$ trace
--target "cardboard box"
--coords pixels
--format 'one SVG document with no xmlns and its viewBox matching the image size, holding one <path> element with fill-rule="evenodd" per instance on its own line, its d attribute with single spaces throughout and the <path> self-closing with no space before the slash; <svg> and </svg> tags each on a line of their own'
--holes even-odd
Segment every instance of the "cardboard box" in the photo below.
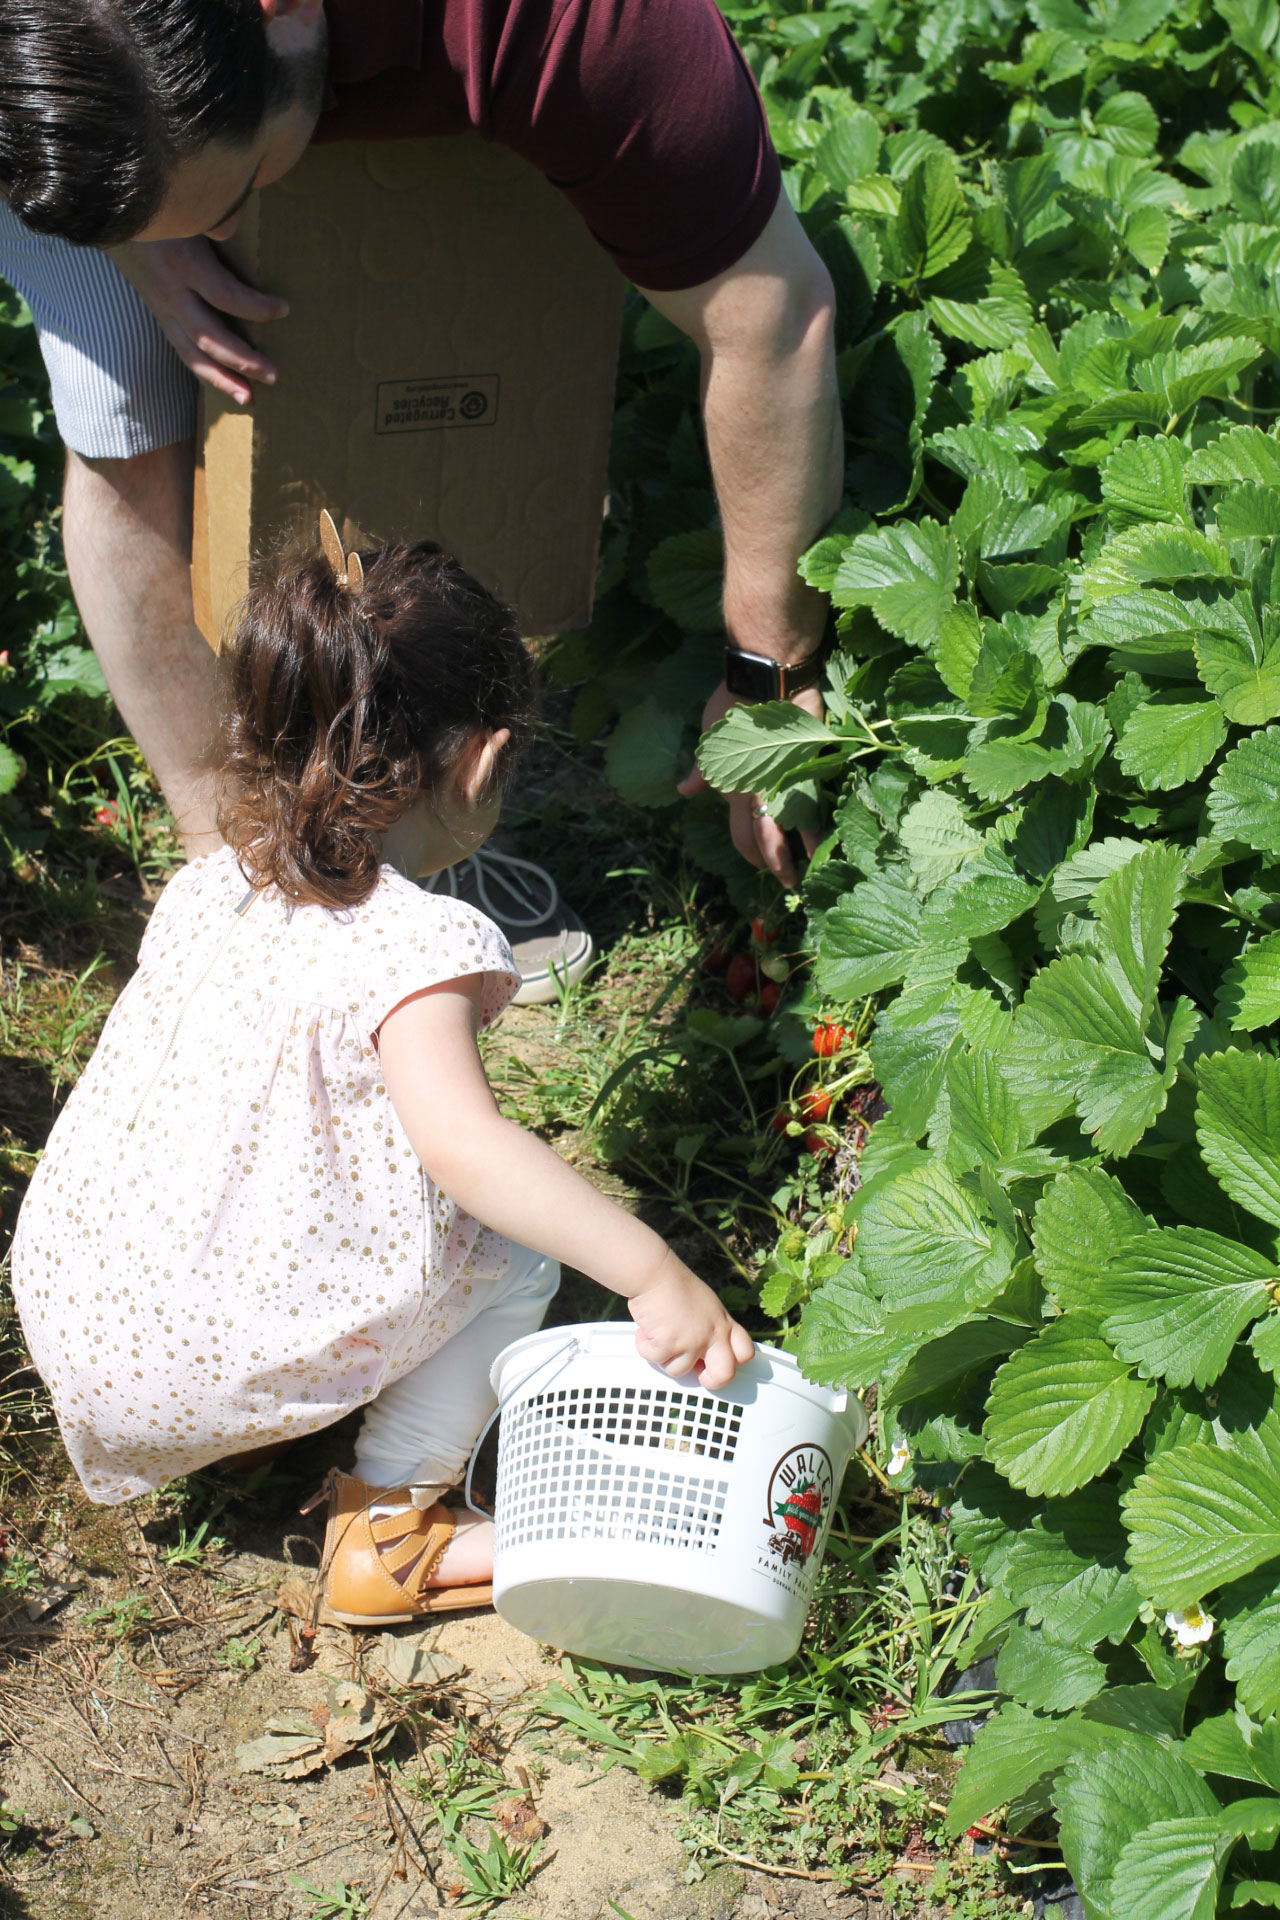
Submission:
<svg viewBox="0 0 1280 1920">
<path fill-rule="evenodd" d="M 246 278 L 289 299 L 291 315 L 254 333 L 279 367 L 279 381 L 242 410 L 206 387 L 192 567 L 197 623 L 213 644 L 245 587 L 249 558 L 288 526 L 314 531 L 320 507 L 330 508 L 349 546 L 399 537 L 436 539 L 515 607 L 529 636 L 575 628 L 589 618 L 604 501 L 623 282 L 572 208 L 544 178 L 507 149 L 467 137 L 316 146 L 283 181 L 251 198 L 226 256 Z"/>
</svg>

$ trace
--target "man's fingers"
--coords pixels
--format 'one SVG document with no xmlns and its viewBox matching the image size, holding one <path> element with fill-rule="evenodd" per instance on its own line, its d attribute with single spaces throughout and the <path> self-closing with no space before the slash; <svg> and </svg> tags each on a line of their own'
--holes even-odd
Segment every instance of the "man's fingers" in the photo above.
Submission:
<svg viewBox="0 0 1280 1920">
<path fill-rule="evenodd" d="M 195 341 L 175 330 L 166 330 L 166 334 L 182 362 L 198 379 L 225 394 L 239 404 L 247 404 L 253 397 L 252 387 L 199 349 Z"/>
<path fill-rule="evenodd" d="M 765 859 L 757 839 L 753 799 L 746 795 L 731 795 L 729 799 L 729 823 L 732 842 L 740 855 L 752 865 L 761 868 L 765 865 Z"/>
<path fill-rule="evenodd" d="M 193 294 L 185 306 L 183 318 L 186 329 L 197 350 L 208 359 L 234 372 L 270 383 L 277 377 L 274 364 L 248 343 L 222 320 L 221 316 Z"/>
<path fill-rule="evenodd" d="M 219 310 L 250 321 L 265 321 L 285 317 L 289 310 L 288 303 L 280 296 L 257 289 L 241 279 L 210 249 L 207 255 L 198 259 L 190 283 L 197 293 Z"/>
<path fill-rule="evenodd" d="M 677 790 L 683 797 L 691 797 L 699 793 L 709 790 L 709 783 L 702 774 L 696 766 L 678 783 Z"/>
<path fill-rule="evenodd" d="M 783 830 L 766 815 L 752 817 L 760 857 L 754 864 L 763 865 L 790 891 L 799 887 L 799 876 Z"/>
<path fill-rule="evenodd" d="M 755 1343 L 744 1328 L 735 1322 L 732 1326 L 729 1336 L 729 1344 L 737 1362 L 742 1365 L 753 1358 L 755 1353 Z"/>
</svg>

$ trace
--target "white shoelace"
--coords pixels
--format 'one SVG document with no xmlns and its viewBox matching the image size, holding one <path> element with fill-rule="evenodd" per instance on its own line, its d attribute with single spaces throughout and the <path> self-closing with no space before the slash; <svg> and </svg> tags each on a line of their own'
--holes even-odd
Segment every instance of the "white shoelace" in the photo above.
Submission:
<svg viewBox="0 0 1280 1920">
<path fill-rule="evenodd" d="M 439 891 L 445 888 L 456 898 L 459 893 L 458 874 L 466 865 L 473 867 L 476 898 L 485 913 L 494 920 L 511 927 L 531 927 L 539 924 L 555 913 L 559 904 L 559 895 L 554 881 L 549 874 L 534 863 L 489 847 L 422 882 L 429 891 Z M 493 880 L 516 906 L 495 904 L 486 883 L 486 868 L 491 869 Z M 536 876 L 535 882 L 523 876 Z"/>
</svg>

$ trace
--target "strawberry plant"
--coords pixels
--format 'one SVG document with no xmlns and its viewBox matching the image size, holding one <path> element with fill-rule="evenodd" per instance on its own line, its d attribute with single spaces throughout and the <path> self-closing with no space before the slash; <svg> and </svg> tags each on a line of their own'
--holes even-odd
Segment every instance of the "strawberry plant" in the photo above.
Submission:
<svg viewBox="0 0 1280 1920">
<path fill-rule="evenodd" d="M 833 274 L 849 458 L 845 509 L 801 564 L 839 612 L 823 721 L 784 705 L 734 709 L 698 748 L 713 787 L 760 792 L 784 824 L 827 822 L 804 887 L 815 989 L 829 1010 L 812 1043 L 828 1059 L 868 995 L 881 1000 L 870 1054 L 887 1101 L 844 1216 L 843 1259 L 827 1253 L 816 1287 L 773 1286 L 774 1300 L 806 1302 L 790 1338 L 811 1377 L 878 1393 L 879 1440 L 895 1482 L 937 1497 L 985 1593 L 982 1622 L 1002 1698 L 964 1763 L 949 1818 L 955 1833 L 1003 1806 L 1010 1834 L 1051 1817 L 1091 1920 L 1193 1920 L 1280 1905 L 1280 433 L 1280 7 L 1263 0 L 880 0 L 821 11 L 727 8 L 763 87 L 793 203 Z M 622 792 L 663 805 L 714 667 L 719 539 L 693 412 L 696 385 L 686 352 L 651 314 L 630 313 L 617 442 L 618 483 L 597 623 L 561 657 L 585 681 L 576 721 L 584 738 L 614 721 L 606 755 Z M 734 880 L 709 803 L 676 816 L 692 857 Z"/>
</svg>

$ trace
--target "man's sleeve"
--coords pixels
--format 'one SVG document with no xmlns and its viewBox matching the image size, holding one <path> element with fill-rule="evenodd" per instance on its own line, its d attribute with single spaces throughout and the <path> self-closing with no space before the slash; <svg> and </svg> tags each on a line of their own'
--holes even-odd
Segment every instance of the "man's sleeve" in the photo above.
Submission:
<svg viewBox="0 0 1280 1920">
<path fill-rule="evenodd" d="M 526 45 L 519 30 L 500 51 L 492 76 L 487 131 L 537 166 L 569 199 L 626 276 L 647 289 L 671 291 L 699 285 L 733 266 L 759 237 L 777 204 L 781 173 L 756 84 L 714 0 L 567 0 L 543 18 L 539 46 Z M 525 7 L 516 15 L 531 27 L 541 9 Z"/>
</svg>

